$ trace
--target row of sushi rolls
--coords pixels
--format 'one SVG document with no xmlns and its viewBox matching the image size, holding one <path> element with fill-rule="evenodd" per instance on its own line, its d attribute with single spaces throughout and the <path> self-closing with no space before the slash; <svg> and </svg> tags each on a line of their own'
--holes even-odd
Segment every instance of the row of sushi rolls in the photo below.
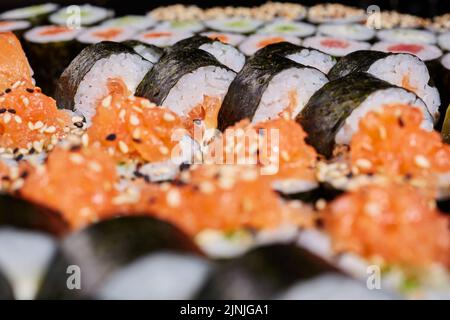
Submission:
<svg viewBox="0 0 450 320">
<path fill-rule="evenodd" d="M 391 11 L 372 12 L 339 4 L 320 4 L 308 8 L 300 4 L 269 2 L 257 7 L 214 7 L 206 9 L 176 4 L 151 10 L 145 15 L 114 16 L 113 10 L 87 4 L 63 7 L 50 3 L 1 12 L 0 16 L 0 299 L 438 299 L 450 298 L 450 110 L 450 13 L 431 20 Z"/>
</svg>

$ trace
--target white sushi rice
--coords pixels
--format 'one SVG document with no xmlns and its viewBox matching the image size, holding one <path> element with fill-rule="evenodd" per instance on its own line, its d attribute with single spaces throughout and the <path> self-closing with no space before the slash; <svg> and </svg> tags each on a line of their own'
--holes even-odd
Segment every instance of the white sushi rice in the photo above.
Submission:
<svg viewBox="0 0 450 320">
<path fill-rule="evenodd" d="M 114 54 L 108 57 L 98 60 L 84 77 L 78 88 L 74 98 L 74 108 L 75 112 L 82 114 L 86 119 L 88 126 L 95 112 L 98 101 L 108 95 L 107 83 L 110 79 L 119 78 L 124 82 L 130 92 L 134 93 L 137 87 L 147 72 L 152 66 L 151 62 L 144 60 L 138 54 L 121 53 L 119 54 Z"/>
<path fill-rule="evenodd" d="M 336 64 L 336 59 L 330 55 L 324 53 L 318 50 L 305 48 L 297 52 L 286 56 L 289 59 L 306 66 L 310 66 L 315 68 L 328 75 L 329 70 Z"/>
<path fill-rule="evenodd" d="M 275 118 L 286 108 L 291 105 L 290 96 L 290 92 L 294 91 L 296 96 L 296 104 L 292 116 L 295 117 L 303 108 L 314 93 L 329 81 L 322 72 L 313 68 L 297 68 L 293 67 L 282 71 L 274 76 L 268 85 L 262 96 L 258 107 L 251 122 L 255 123 Z"/>
<path fill-rule="evenodd" d="M 228 90 L 229 86 L 233 80 L 236 74 L 232 71 L 216 66 L 205 66 L 181 77 L 176 84 L 170 91 L 168 95 L 164 100 L 162 104 L 181 116 L 187 116 L 191 109 L 203 102 L 204 96 L 216 97 L 222 100 Z"/>
<path fill-rule="evenodd" d="M 233 71 L 238 72 L 241 70 L 245 63 L 245 56 L 241 52 L 231 45 L 225 44 L 219 41 L 214 41 L 214 42 L 201 45 L 199 49 L 203 50 L 213 55 L 219 62 L 233 70 Z"/>
<path fill-rule="evenodd" d="M 44 26 L 39 26 L 32 29 L 28 31 L 24 34 L 24 37 L 28 42 L 39 43 L 60 42 L 74 40 L 79 34 L 83 32 L 83 28 L 67 28 L 67 30 L 63 32 L 52 33 L 50 34 L 46 34 L 46 31 L 50 31 L 56 27 L 53 25 L 46 25 Z"/>
<path fill-rule="evenodd" d="M 287 20 L 276 20 L 266 25 L 257 31 L 257 33 L 262 34 L 272 34 L 288 36 L 307 37 L 313 35 L 316 31 L 316 27 L 311 24 L 303 22 L 299 22 Z"/>
<path fill-rule="evenodd" d="M 162 53 L 157 51 L 142 44 L 138 44 L 138 45 L 133 46 L 133 50 L 137 53 L 139 54 L 147 60 L 154 64 L 158 62 L 160 59 L 162 55 Z"/>
<path fill-rule="evenodd" d="M 402 42 L 414 43 L 435 44 L 436 42 L 436 37 L 433 32 L 425 30 L 412 29 L 404 28 L 400 28 L 396 29 L 391 29 L 381 30 L 377 32 L 377 38 L 381 40 L 381 41 Z"/>
<path fill-rule="evenodd" d="M 100 288 L 97 294 L 99 299 L 135 299 L 139 300 L 156 299 L 190 299 L 198 291 L 205 280 L 211 268 L 209 263 L 203 259 L 193 256 L 168 252 L 160 252 L 143 257 L 132 263 L 120 270 L 113 273 Z"/>
<path fill-rule="evenodd" d="M 275 39 L 277 43 L 280 42 L 280 38 L 282 38 L 284 42 L 289 42 L 297 45 L 301 45 L 301 41 L 298 37 L 287 36 L 259 34 L 254 35 L 250 36 L 244 41 L 243 41 L 239 47 L 239 50 L 243 53 L 248 56 L 253 55 L 255 52 L 264 47 L 261 43 Z"/>
<path fill-rule="evenodd" d="M 23 30 L 28 29 L 31 25 L 32 24 L 28 21 L 24 20 L 11 20 L 9 21 L 0 21 L 0 32 L 6 32 L 10 31 Z"/>
<path fill-rule="evenodd" d="M 424 116 L 422 124 L 422 128 L 429 130 L 433 130 L 433 119 L 423 101 L 416 96 L 416 95 L 401 88 L 387 88 L 389 89 L 379 90 L 371 94 L 345 119 L 344 123 L 337 133 L 334 141 L 338 144 L 349 144 L 352 136 L 359 129 L 359 121 L 370 111 L 379 110 L 385 106 L 392 104 L 404 104 L 419 108 L 422 112 Z"/>
<path fill-rule="evenodd" d="M 316 181 L 296 179 L 285 179 L 281 180 L 275 180 L 272 184 L 272 188 L 277 191 L 281 192 L 284 194 L 291 194 L 307 192 L 311 191 L 315 189 L 319 186 Z"/>
<path fill-rule="evenodd" d="M 202 31 L 204 28 L 203 24 L 201 22 L 193 20 L 188 20 L 186 21 L 167 21 L 161 22 L 152 30 L 157 31 L 182 32 L 190 32 L 194 33 Z"/>
<path fill-rule="evenodd" d="M 52 256 L 56 248 L 56 241 L 43 233 L 21 230 L 13 228 L 3 227 L 0 230 L 0 268 L 11 282 L 16 299 L 33 299 L 37 291 Z"/>
<path fill-rule="evenodd" d="M 188 38 L 192 37 L 194 34 L 191 32 L 177 32 L 161 31 L 157 31 L 151 30 L 153 31 L 146 31 L 141 33 L 134 37 L 134 39 L 138 40 L 145 43 L 154 45 L 160 47 L 165 47 L 170 46 L 179 41 Z"/>
<path fill-rule="evenodd" d="M 263 24 L 262 20 L 253 19 L 237 17 L 231 18 L 223 18 L 208 20 L 203 23 L 209 28 L 221 32 L 248 33 L 254 32 L 258 28 Z"/>
<path fill-rule="evenodd" d="M 79 12 L 80 21 L 79 22 L 81 26 L 85 26 L 92 25 L 99 22 L 109 18 L 113 16 L 114 12 L 111 10 L 96 6 L 88 4 L 76 6 L 76 7 Z M 66 25 L 74 23 L 76 21 L 72 21 L 78 11 L 75 11 L 73 6 L 69 6 L 60 9 L 56 12 L 50 15 L 49 20 L 51 23 L 61 25 Z"/>
<path fill-rule="evenodd" d="M 367 50 L 370 48 L 370 44 L 366 42 L 357 41 L 344 39 L 345 38 L 317 36 L 304 39 L 303 46 L 317 49 L 333 56 L 337 56 L 339 57 L 344 56 L 352 52 L 360 50 Z M 334 42 L 340 45 L 329 44 Z"/>
<path fill-rule="evenodd" d="M 360 24 L 342 24 L 338 25 L 334 24 L 323 24 L 318 27 L 318 34 L 327 36 L 338 37 L 351 40 L 362 41 L 367 41 L 371 39 L 375 36 L 376 32 L 372 29 Z"/>
<path fill-rule="evenodd" d="M 408 53 L 413 54 L 420 58 L 424 62 L 436 59 L 442 56 L 442 52 L 437 46 L 431 45 L 414 43 L 396 42 L 385 41 L 381 41 L 374 44 L 371 48 L 373 50 L 386 52 L 401 53 Z M 403 47 L 407 45 L 409 47 Z M 412 50 L 408 48 L 414 48 Z"/>
<path fill-rule="evenodd" d="M 58 5 L 53 3 L 46 3 L 48 4 L 43 4 L 30 6 L 11 10 L 5 12 L 0 15 L 0 19 L 5 19 L 9 20 L 14 19 L 28 19 L 40 15 L 49 13 L 55 11 L 58 7 Z"/>
<path fill-rule="evenodd" d="M 131 39 L 136 34 L 136 30 L 134 28 L 120 27 L 100 26 L 96 26 L 98 27 L 93 27 L 86 30 L 80 34 L 77 38 L 78 42 L 90 44 L 97 43 L 103 41 L 109 41 L 120 42 Z M 107 35 L 109 31 L 114 33 L 114 36 Z"/>
<path fill-rule="evenodd" d="M 442 65 L 448 70 L 450 70 L 450 53 L 448 53 L 444 55 L 441 60 Z"/>
<path fill-rule="evenodd" d="M 239 45 L 246 37 L 244 35 L 233 33 L 223 33 L 211 31 L 207 32 L 200 33 L 202 34 L 200 35 L 205 36 L 216 40 L 216 39 L 228 44 L 235 46 Z"/>
<path fill-rule="evenodd" d="M 157 23 L 154 19 L 149 16 L 133 15 L 124 16 L 104 21 L 101 25 L 105 26 L 114 27 L 129 27 L 133 28 L 137 30 L 144 30 L 152 27 Z"/>
<path fill-rule="evenodd" d="M 450 32 L 447 32 L 440 35 L 439 34 L 438 40 L 438 44 L 440 47 L 442 49 L 446 51 L 450 51 Z"/>
<path fill-rule="evenodd" d="M 414 91 L 425 103 L 431 115 L 437 120 L 439 116 L 440 97 L 437 88 L 429 86 L 428 84 L 430 77 L 427 67 L 424 62 L 415 56 L 408 54 L 396 54 L 377 61 L 371 65 L 367 72 L 378 78 L 386 81 L 392 84 L 402 87 L 404 77 L 407 76 L 409 80 L 409 85 L 415 89 Z"/>
</svg>

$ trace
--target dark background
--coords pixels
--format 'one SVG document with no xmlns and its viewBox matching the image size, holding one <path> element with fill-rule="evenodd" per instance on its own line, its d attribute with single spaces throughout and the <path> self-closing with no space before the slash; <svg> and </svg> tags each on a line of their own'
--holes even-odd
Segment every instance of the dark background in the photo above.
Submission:
<svg viewBox="0 0 450 320">
<path fill-rule="evenodd" d="M 229 0 L 186 0 L 175 0 L 171 1 L 153 0 L 59 0 L 53 0 L 52 2 L 63 4 L 80 4 L 88 2 L 94 4 L 110 7 L 116 10 L 118 15 L 129 13 L 142 14 L 153 8 L 163 5 L 178 3 L 193 4 L 203 7 L 232 5 L 235 6 L 249 6 L 261 4 L 267 1 Z M 360 7 L 365 9 L 370 5 L 378 5 L 384 10 L 395 10 L 400 12 L 413 14 L 425 17 L 430 17 L 450 12 L 450 0 L 383 0 L 379 1 L 371 0 L 336 0 L 320 1 L 306 0 L 298 1 L 292 0 L 287 2 L 298 2 L 307 6 L 325 2 L 337 2 Z M 28 0 L 0 0 L 0 11 L 27 5 L 49 2 L 49 0 L 36 0 L 32 1 Z"/>
</svg>

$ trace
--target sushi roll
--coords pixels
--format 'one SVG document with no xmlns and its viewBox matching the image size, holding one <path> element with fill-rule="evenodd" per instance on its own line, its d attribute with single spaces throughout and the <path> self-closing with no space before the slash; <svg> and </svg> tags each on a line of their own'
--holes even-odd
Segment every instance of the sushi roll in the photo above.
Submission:
<svg viewBox="0 0 450 320">
<path fill-rule="evenodd" d="M 112 27 L 129 28 L 133 28 L 137 30 L 144 30 L 148 29 L 152 27 L 157 23 L 150 16 L 130 15 L 119 17 L 107 20 L 100 24 L 103 26 Z"/>
<path fill-rule="evenodd" d="M 171 50 L 185 50 L 190 48 L 195 49 L 199 49 L 207 52 L 214 56 L 218 61 L 232 70 L 236 72 L 236 73 L 240 71 L 245 63 L 245 56 L 241 52 L 231 45 L 215 40 L 202 36 L 195 36 L 180 41 L 174 44 L 171 48 Z"/>
<path fill-rule="evenodd" d="M 245 38 L 245 36 L 240 34 L 230 33 L 223 33 L 211 31 L 207 31 L 209 32 L 204 32 L 200 35 L 205 36 L 211 38 L 209 39 L 218 40 L 222 42 L 235 46 L 238 46 Z"/>
<path fill-rule="evenodd" d="M 263 55 L 255 55 L 247 61 L 244 67 L 231 84 L 218 115 L 219 130 L 223 130 L 241 120 L 247 118 L 254 123 L 279 117 L 285 112 L 289 117 L 294 118 L 306 104 L 311 96 L 328 81 L 326 75 L 314 68 L 304 66 L 282 57 L 274 56 L 267 60 Z"/>
<path fill-rule="evenodd" d="M 197 49 L 188 49 L 184 50 L 172 50 L 162 57 L 160 61 L 147 73 L 142 81 L 136 89 L 136 95 L 146 98 L 158 105 L 166 106 L 180 116 L 192 120 L 205 120 L 205 124 L 209 127 L 216 127 L 217 113 L 222 103 L 223 98 L 227 92 L 230 84 L 236 76 L 235 72 L 223 65 L 209 53 L 205 51 Z"/>
<path fill-rule="evenodd" d="M 196 33 L 201 31 L 205 28 L 201 22 L 194 20 L 185 20 L 183 21 L 167 21 L 161 22 L 155 26 L 153 30 L 156 31 L 181 32 L 187 32 Z"/>
<path fill-rule="evenodd" d="M 427 44 L 431 44 L 431 45 L 436 43 L 436 37 L 434 33 L 430 31 L 404 28 L 397 29 L 381 30 L 377 32 L 377 37 L 380 41 L 401 42 L 412 43 Z"/>
<path fill-rule="evenodd" d="M 440 48 L 444 51 L 450 51 L 450 32 L 446 32 L 438 36 L 438 44 Z"/>
<path fill-rule="evenodd" d="M 396 53 L 409 53 L 415 55 L 423 61 L 428 62 L 438 59 L 442 56 L 442 51 L 436 46 L 428 44 L 421 43 L 401 42 L 380 41 L 374 44 L 371 48 L 371 50 Z"/>
<path fill-rule="evenodd" d="M 149 217 L 137 216 L 110 219 L 90 226 L 78 232 L 72 234 L 63 240 L 52 259 L 37 296 L 38 299 L 115 298 L 141 298 L 173 298 L 188 299 L 194 294 L 209 270 L 209 265 L 201 257 L 200 251 L 185 234 L 169 224 Z M 81 276 L 78 290 L 70 290 L 67 285 L 68 281 L 68 270 L 74 272 L 81 270 Z M 151 270 L 156 273 L 152 275 L 145 270 Z M 192 278 L 188 273 L 192 271 Z M 142 274 L 146 275 L 143 279 Z"/>
<path fill-rule="evenodd" d="M 0 272 L 0 300 L 12 300 L 14 299 L 14 295 L 10 284 L 9 283 L 7 278 Z"/>
<path fill-rule="evenodd" d="M 53 3 L 47 3 L 45 4 L 33 5 L 31 6 L 15 9 L 3 12 L 0 16 L 0 20 L 25 20 L 29 21 L 33 25 L 39 25 L 47 22 L 47 19 L 49 15 L 57 10 L 59 6 Z"/>
<path fill-rule="evenodd" d="M 50 23 L 58 25 L 64 25 L 73 24 L 77 27 L 82 26 L 90 26 L 95 25 L 114 16 L 114 11 L 104 8 L 87 4 L 79 6 L 70 6 L 61 8 L 57 11 L 50 15 L 48 19 Z M 75 21 L 74 17 L 80 17 L 79 21 Z"/>
<path fill-rule="evenodd" d="M 206 27 L 215 31 L 222 32 L 229 32 L 241 34 L 249 34 L 255 31 L 262 25 L 263 25 L 263 21 L 257 19 L 253 19 L 237 17 L 231 18 L 219 18 L 210 20 L 206 20 L 204 23 Z"/>
<path fill-rule="evenodd" d="M 240 44 L 239 49 L 241 52 L 248 56 L 252 55 L 257 51 L 271 44 L 283 42 L 288 42 L 296 45 L 300 45 L 301 41 L 299 38 L 292 36 L 273 35 L 261 34 L 255 34 L 247 38 Z"/>
<path fill-rule="evenodd" d="M 122 42 L 131 39 L 135 35 L 136 31 L 135 29 L 127 27 L 96 26 L 98 27 L 92 27 L 88 29 L 83 32 L 77 37 L 77 41 L 84 45 L 96 43 L 104 41 Z"/>
<path fill-rule="evenodd" d="M 313 67 L 319 70 L 325 74 L 327 74 L 331 68 L 335 65 L 336 59 L 332 56 L 315 49 L 298 46 L 288 42 L 279 42 L 281 43 L 272 44 L 265 47 L 259 50 L 254 54 L 259 55 L 263 55 L 269 58 L 274 55 L 278 55 L 289 59 L 300 64 L 307 66 Z"/>
<path fill-rule="evenodd" d="M 183 32 L 165 31 L 161 31 L 151 30 L 149 31 L 145 31 L 140 33 L 134 37 L 134 39 L 147 44 L 154 45 L 160 47 L 166 47 L 170 46 L 179 41 L 193 36 L 194 34 L 190 32 Z"/>
<path fill-rule="evenodd" d="M 2 20 L 4 21 L 0 21 L 0 32 L 8 32 L 10 31 L 14 33 L 17 37 L 17 38 L 22 39 L 22 37 L 23 33 L 31 27 L 31 23 L 29 21 L 25 20 Z"/>
<path fill-rule="evenodd" d="M 56 86 L 55 97 L 60 107 L 75 111 L 84 117 L 89 124 L 92 116 L 95 114 L 97 100 L 108 95 L 107 83 L 110 78 L 122 80 L 129 91 L 133 93 L 146 74 L 152 67 L 152 63 L 146 60 L 138 54 L 132 49 L 120 43 L 105 41 L 85 47 L 64 71 L 58 81 Z"/>
<path fill-rule="evenodd" d="M 313 35 L 316 31 L 316 27 L 310 24 L 303 22 L 292 21 L 286 20 L 277 20 L 267 24 L 263 27 L 258 30 L 257 33 L 260 34 L 279 35 L 286 36 L 303 37 L 307 37 Z"/>
<path fill-rule="evenodd" d="M 156 46 L 141 42 L 137 40 L 128 40 L 121 43 L 131 48 L 137 53 L 139 54 L 147 60 L 154 64 L 157 63 L 163 54 L 164 53 L 163 49 L 160 48 Z"/>
<path fill-rule="evenodd" d="M 34 76 L 38 84 L 46 94 L 53 95 L 55 90 L 56 83 L 60 75 L 73 59 L 81 50 L 81 48 L 75 39 L 82 31 L 82 29 L 69 28 L 65 26 L 47 25 L 34 28 L 25 33 L 24 37 L 25 43 L 25 48 L 31 65 L 34 72 Z M 53 59 L 48 59 L 50 54 Z"/>
<path fill-rule="evenodd" d="M 449 112 L 448 113 L 450 102 L 450 93 L 448 89 L 450 85 L 450 53 L 447 53 L 440 59 L 433 78 L 439 91 L 441 95 L 441 109 L 440 107 L 441 116 L 438 123 L 435 127 L 439 130 L 443 127 L 444 123 L 447 127 L 447 130 L 450 129 Z M 450 141 L 450 137 L 447 137 L 447 141 Z"/>
<path fill-rule="evenodd" d="M 347 23 L 360 22 L 364 21 L 366 17 L 364 10 L 358 8 L 347 6 L 341 4 L 329 3 L 319 4 L 311 7 L 308 11 L 308 21 L 312 23 L 318 24 L 325 23 L 342 24 Z"/>
<path fill-rule="evenodd" d="M 352 72 L 367 72 L 378 78 L 397 86 L 402 87 L 413 92 L 425 102 L 430 113 L 436 121 L 439 117 L 439 107 L 441 104 L 439 93 L 436 87 L 429 85 L 431 78 L 429 72 L 425 63 L 415 56 L 410 54 L 393 54 L 377 51 L 362 50 L 351 53 L 340 59 L 330 71 L 328 75 L 331 81 L 347 75 Z"/>
<path fill-rule="evenodd" d="M 376 32 L 372 29 L 360 24 L 338 24 L 340 25 L 332 24 L 323 24 L 318 27 L 318 34 L 323 35 L 329 37 L 336 37 L 350 40 L 361 41 L 370 41 L 375 36 Z"/>
<path fill-rule="evenodd" d="M 341 57 L 346 55 L 352 52 L 360 50 L 367 50 L 370 48 L 370 44 L 366 42 L 351 40 L 336 37 L 315 36 L 304 39 L 303 46 L 313 48 L 321 51 L 333 56 L 337 57 Z"/>
<path fill-rule="evenodd" d="M 297 116 L 297 120 L 308 134 L 307 142 L 314 147 L 319 153 L 331 157 L 335 145 L 348 145 L 352 136 L 358 129 L 359 120 L 369 111 L 376 110 L 390 104 L 402 104 L 409 105 L 419 108 L 424 114 L 423 127 L 429 130 L 433 129 L 433 119 L 424 102 L 413 93 L 402 88 L 397 87 L 366 73 L 352 73 L 344 77 L 330 82 L 316 92 Z"/>
</svg>

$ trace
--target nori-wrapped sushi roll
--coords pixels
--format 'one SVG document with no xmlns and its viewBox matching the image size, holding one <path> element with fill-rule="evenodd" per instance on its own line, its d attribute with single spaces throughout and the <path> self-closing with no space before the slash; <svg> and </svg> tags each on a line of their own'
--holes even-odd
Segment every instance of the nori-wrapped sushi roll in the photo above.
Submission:
<svg viewBox="0 0 450 320">
<path fill-rule="evenodd" d="M 436 121 L 439 117 L 439 107 L 441 103 L 438 90 L 434 86 L 429 72 L 425 63 L 415 56 L 410 54 L 396 54 L 377 51 L 362 50 L 351 53 L 340 59 L 328 74 L 329 79 L 332 80 L 345 76 L 353 72 L 367 72 L 380 79 L 414 92 L 423 100 Z"/>
<path fill-rule="evenodd" d="M 25 49 L 34 73 L 37 85 L 41 88 L 44 93 L 48 95 L 53 95 L 55 91 L 55 87 L 59 77 L 64 70 L 81 50 L 81 46 L 77 43 L 76 38 L 82 31 L 82 29 L 76 29 L 63 26 L 48 25 L 34 28 L 25 33 L 24 37 L 25 43 Z"/>
<path fill-rule="evenodd" d="M 218 115 L 218 129 L 223 130 L 243 119 L 248 118 L 254 123 L 278 117 L 282 112 L 287 111 L 291 117 L 295 117 L 312 95 L 316 91 L 328 81 L 326 76 L 317 69 L 301 65 L 280 56 L 274 56 L 268 59 L 263 55 L 255 55 L 248 60 L 241 71 L 231 84 Z"/>
<path fill-rule="evenodd" d="M 102 286 L 107 285 L 109 279 L 124 268 L 142 258 L 155 257 L 159 254 L 188 255 L 195 257 L 201 257 L 199 250 L 186 235 L 170 224 L 145 216 L 115 218 L 97 223 L 69 236 L 62 241 L 60 246 L 54 256 L 37 297 L 38 299 L 75 298 L 96 298 L 102 290 Z M 158 283 L 145 283 L 153 289 L 153 295 L 158 295 Z M 74 276 L 72 286 L 68 284 L 68 271 L 72 272 Z M 80 278 L 76 278 L 78 270 Z M 180 283 L 180 290 L 184 286 Z"/>
<path fill-rule="evenodd" d="M 441 116 L 436 126 L 436 130 L 444 130 L 445 126 L 448 134 L 450 134 L 450 117 L 448 113 L 450 102 L 450 53 L 447 53 L 435 64 L 433 79 L 440 93 L 441 97 L 441 105 L 440 112 Z M 449 140 L 450 142 L 450 137 L 443 137 Z"/>
<path fill-rule="evenodd" d="M 6 277 L 0 272 L 0 300 L 12 300 L 14 299 L 14 295 L 12 291 L 12 289 Z"/>
<path fill-rule="evenodd" d="M 354 132 L 358 130 L 359 120 L 368 112 L 390 104 L 405 104 L 415 106 L 421 109 L 424 114 L 423 126 L 430 130 L 433 126 L 433 120 L 422 100 L 413 93 L 384 81 L 376 78 L 366 73 L 352 73 L 344 77 L 330 82 L 325 85 L 314 94 L 303 109 L 297 116 L 297 120 L 308 134 L 307 141 L 320 153 L 328 157 L 332 155 L 335 144 L 348 144 Z"/>
<path fill-rule="evenodd" d="M 156 46 L 149 44 L 136 40 L 128 40 L 121 43 L 133 49 L 135 52 L 139 54 L 147 60 L 153 63 L 154 64 L 158 62 L 163 54 L 164 54 L 164 50 Z"/>
<path fill-rule="evenodd" d="M 49 22 L 53 24 L 79 27 L 82 26 L 93 26 L 114 16 L 114 11 L 112 10 L 88 4 L 77 6 L 70 6 L 61 8 L 57 11 L 52 14 L 48 17 Z"/>
<path fill-rule="evenodd" d="M 49 15 L 58 9 L 58 5 L 53 3 L 47 3 L 45 4 L 41 4 L 20 8 L 15 9 L 4 12 L 0 15 L 0 19 L 9 20 L 26 20 L 30 22 L 33 26 L 40 25 L 46 23 Z"/>
<path fill-rule="evenodd" d="M 29 21 L 25 20 L 3 20 L 1 21 L 0 22 L 0 32 L 6 32 L 10 31 L 14 33 L 19 40 L 22 40 L 22 37 L 25 31 L 29 29 L 31 27 L 31 23 Z"/>
</svg>

